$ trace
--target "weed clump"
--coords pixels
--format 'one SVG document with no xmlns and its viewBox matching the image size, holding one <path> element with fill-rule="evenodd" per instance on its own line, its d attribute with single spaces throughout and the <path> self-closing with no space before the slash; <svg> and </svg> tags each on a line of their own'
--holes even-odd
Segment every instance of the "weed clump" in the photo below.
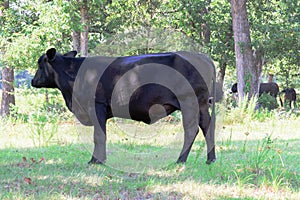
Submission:
<svg viewBox="0 0 300 200">
<path fill-rule="evenodd" d="M 270 111 L 271 110 L 276 109 L 278 108 L 278 104 L 276 98 L 275 98 L 268 93 L 263 93 L 258 99 L 258 103 L 260 108 L 266 109 Z"/>
</svg>

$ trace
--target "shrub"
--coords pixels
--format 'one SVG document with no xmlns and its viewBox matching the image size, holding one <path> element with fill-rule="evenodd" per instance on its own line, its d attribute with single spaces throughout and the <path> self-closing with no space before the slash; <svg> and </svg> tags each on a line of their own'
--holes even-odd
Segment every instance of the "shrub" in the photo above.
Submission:
<svg viewBox="0 0 300 200">
<path fill-rule="evenodd" d="M 274 97 L 267 93 L 263 93 L 258 99 L 258 101 L 260 108 L 265 108 L 269 110 L 272 110 L 278 108 L 278 104 L 276 98 L 274 98 Z"/>
<path fill-rule="evenodd" d="M 251 121 L 255 116 L 256 111 L 255 110 L 257 99 L 256 97 L 252 97 L 249 101 L 248 96 L 249 95 L 245 95 L 244 98 L 238 101 L 238 106 L 231 109 L 229 113 L 227 115 L 225 119 L 225 123 L 227 124 L 238 123 L 245 123 Z"/>
<path fill-rule="evenodd" d="M 29 117 L 29 124 L 31 131 L 31 136 L 30 136 L 35 146 L 45 146 L 49 145 L 49 144 L 57 132 L 58 130 L 57 124 L 58 120 L 58 116 L 41 109 L 40 111 L 34 111 L 36 112 L 30 114 Z"/>
</svg>

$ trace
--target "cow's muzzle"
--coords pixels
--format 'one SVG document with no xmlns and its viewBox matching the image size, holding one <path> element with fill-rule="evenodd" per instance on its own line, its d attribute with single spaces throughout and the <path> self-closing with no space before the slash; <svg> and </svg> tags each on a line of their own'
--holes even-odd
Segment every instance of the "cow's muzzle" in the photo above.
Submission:
<svg viewBox="0 0 300 200">
<path fill-rule="evenodd" d="M 37 82 L 36 80 L 32 79 L 31 84 L 32 87 L 40 88 L 40 87 Z"/>
</svg>

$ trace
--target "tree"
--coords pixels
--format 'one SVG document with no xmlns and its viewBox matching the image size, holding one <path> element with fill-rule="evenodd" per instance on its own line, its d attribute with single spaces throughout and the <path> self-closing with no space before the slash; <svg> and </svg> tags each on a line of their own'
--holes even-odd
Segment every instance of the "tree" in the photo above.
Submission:
<svg viewBox="0 0 300 200">
<path fill-rule="evenodd" d="M 13 86 L 14 80 L 14 70 L 13 68 L 6 65 L 2 68 L 2 97 L 1 104 L 0 115 L 5 117 L 6 116 L 10 115 L 10 108 L 11 104 L 15 106 L 14 84 Z M 3 31 L 4 34 L 9 34 L 7 28 L 5 31 L 5 23 L 3 19 L 3 18 L 7 18 L 7 19 L 12 16 L 8 16 L 9 10 L 9 0 L 5 1 L 4 1 L 2 5 L 0 5 L 1 15 L 0 14 L 1 20 L 1 32 Z"/>
<path fill-rule="evenodd" d="M 235 50 L 236 62 L 236 67 L 238 83 L 238 87 L 239 99 L 242 99 L 245 93 L 245 92 L 249 92 L 249 98 L 257 94 L 258 93 L 259 79 L 259 71 L 256 67 L 251 43 L 250 32 L 250 28 L 248 20 L 247 9 L 246 4 L 247 0 L 230 0 L 231 7 L 232 19 L 232 23 L 234 35 Z"/>
<path fill-rule="evenodd" d="M 69 50 L 70 38 L 70 29 L 67 25 L 67 17 L 65 11 L 63 13 L 66 2 L 58 1 L 49 2 L 33 1 L 14 1 L 12 0 L 9 2 L 11 6 L 6 9 L 2 6 L 1 8 L 0 19 L 1 26 L 0 27 L 1 32 L 0 36 L 1 58 L 4 67 L 1 73 L 9 73 L 10 75 L 7 82 L 4 79 L 3 90 L 4 94 L 2 96 L 2 109 L 6 113 L 2 115 L 7 115 L 9 111 L 9 104 L 14 103 L 11 96 L 14 90 L 12 82 L 13 80 L 13 69 L 31 69 L 36 67 L 38 58 L 40 57 L 49 46 L 54 46 L 63 51 L 67 49 Z M 5 67 L 10 69 L 6 71 Z M 9 89 L 5 89 L 5 87 L 10 87 Z M 8 76 L 3 75 L 4 78 Z"/>
<path fill-rule="evenodd" d="M 88 5 L 87 0 L 82 0 L 80 9 L 81 23 L 83 27 L 83 30 L 81 31 L 80 38 L 80 46 L 81 51 L 80 51 L 82 56 L 88 56 L 88 37 L 89 29 L 88 12 Z"/>
<path fill-rule="evenodd" d="M 68 15 L 71 20 L 68 21 L 70 26 L 72 29 L 72 37 L 73 49 L 77 51 L 80 56 L 89 56 L 89 49 L 95 46 L 94 42 L 95 34 L 102 36 L 105 28 L 104 23 L 107 16 L 107 12 L 106 9 L 107 5 L 111 4 L 111 0 L 94 1 L 80 0 L 70 0 L 67 5 L 65 11 Z M 91 41 L 89 36 L 91 32 L 92 36 L 93 34 Z"/>
<path fill-rule="evenodd" d="M 226 0 L 220 0 L 218 1 L 212 1 L 209 15 L 207 17 L 208 21 L 209 20 L 211 32 L 211 37 L 209 45 L 209 53 L 212 57 L 214 61 L 218 62 L 217 77 L 217 82 L 223 86 L 224 80 L 225 75 L 227 67 L 231 67 L 233 69 L 235 63 L 234 52 L 233 30 L 232 29 L 232 19 L 230 13 L 230 3 Z"/>
<path fill-rule="evenodd" d="M 249 17 L 253 45 L 258 59 L 256 63 L 260 64 L 261 68 L 265 75 L 274 74 L 276 78 L 276 80 L 282 83 L 285 82 L 285 87 L 292 87 L 291 83 L 296 84 L 299 76 L 299 63 L 300 59 L 299 54 L 300 44 L 299 40 L 300 36 L 300 27 L 299 23 L 300 19 L 300 2 L 296 0 L 287 1 L 283 0 L 271 0 L 266 2 L 256 1 L 249 1 L 248 8 L 251 11 Z"/>
</svg>

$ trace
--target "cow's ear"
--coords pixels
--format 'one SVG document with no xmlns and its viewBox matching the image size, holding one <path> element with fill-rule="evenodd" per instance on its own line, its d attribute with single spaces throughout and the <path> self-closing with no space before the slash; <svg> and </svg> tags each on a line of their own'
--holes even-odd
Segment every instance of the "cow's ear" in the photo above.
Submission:
<svg viewBox="0 0 300 200">
<path fill-rule="evenodd" d="M 54 48 L 50 48 L 52 49 L 47 50 L 46 55 L 49 60 L 50 61 L 54 61 L 55 59 L 56 53 L 56 49 Z"/>
<path fill-rule="evenodd" d="M 62 56 L 69 57 L 75 57 L 77 55 L 77 51 L 71 51 L 67 53 Z"/>
</svg>

